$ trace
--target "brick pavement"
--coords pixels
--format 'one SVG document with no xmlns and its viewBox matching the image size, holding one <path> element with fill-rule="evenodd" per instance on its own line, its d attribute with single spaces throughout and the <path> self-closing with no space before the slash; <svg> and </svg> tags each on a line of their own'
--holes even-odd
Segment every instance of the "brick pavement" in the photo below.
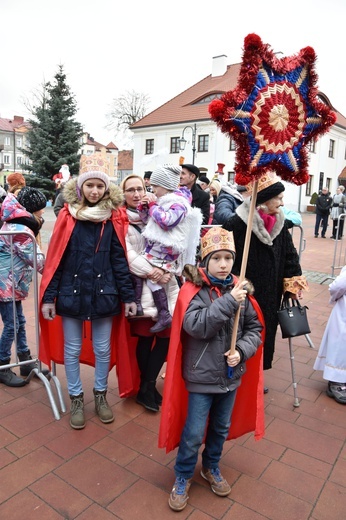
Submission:
<svg viewBox="0 0 346 520">
<path fill-rule="evenodd" d="M 175 452 L 167 454 L 156 446 L 160 415 L 147 412 L 132 399 L 120 400 L 114 370 L 109 377 L 109 400 L 115 415 L 114 423 L 107 425 L 100 423 L 94 412 L 92 395 L 93 370 L 83 366 L 82 375 L 85 388 L 87 425 L 83 431 L 74 431 L 69 428 L 68 413 L 62 413 L 60 421 L 54 418 L 45 389 L 40 381 L 33 379 L 27 387 L 17 389 L 0 386 L 0 518 L 15 520 L 43 518 L 50 520 L 109 520 L 113 519 L 130 520 L 156 520 L 176 518 L 177 513 L 171 512 L 166 501 L 174 479 L 173 470 Z M 232 485 L 232 493 L 226 499 L 215 496 L 196 470 L 187 508 L 178 515 L 180 519 L 201 520 L 213 519 L 272 520 L 344 520 L 346 508 L 346 408 L 325 395 L 326 384 L 319 373 L 312 368 L 317 352 L 309 346 L 304 336 L 293 340 L 294 359 L 300 407 L 294 407 L 288 344 L 278 332 L 273 370 L 264 373 L 269 392 L 265 397 L 266 431 L 265 438 L 256 443 L 250 434 L 226 443 L 221 463 L 222 471 Z M 309 280 L 310 288 L 303 301 L 309 308 L 310 338 L 317 349 L 331 310 L 328 304 L 328 281 L 320 283 L 332 273 L 335 241 L 313 238 L 314 214 L 303 214 L 305 249 L 301 259 L 302 267 Z M 35 332 L 32 294 L 25 304 L 31 348 L 35 349 Z M 51 209 L 47 209 L 43 241 L 47 243 L 55 219 Z M 66 404 L 68 403 L 63 367 L 58 366 L 57 370 Z M 299 242 L 299 233 L 295 229 L 294 240 Z M 164 380 L 159 379 L 158 388 L 163 389 Z"/>
</svg>

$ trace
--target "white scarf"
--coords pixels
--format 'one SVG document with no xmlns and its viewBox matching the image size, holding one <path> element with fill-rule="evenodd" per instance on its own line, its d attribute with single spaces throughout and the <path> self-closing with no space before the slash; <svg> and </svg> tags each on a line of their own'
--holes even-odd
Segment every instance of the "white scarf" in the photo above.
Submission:
<svg viewBox="0 0 346 520">
<path fill-rule="evenodd" d="M 100 222 L 110 219 L 112 211 L 111 208 L 100 208 L 98 205 L 90 207 L 84 207 L 83 209 L 79 209 L 78 206 L 73 205 L 69 204 L 68 207 L 70 213 L 76 220 L 87 221 Z"/>
</svg>

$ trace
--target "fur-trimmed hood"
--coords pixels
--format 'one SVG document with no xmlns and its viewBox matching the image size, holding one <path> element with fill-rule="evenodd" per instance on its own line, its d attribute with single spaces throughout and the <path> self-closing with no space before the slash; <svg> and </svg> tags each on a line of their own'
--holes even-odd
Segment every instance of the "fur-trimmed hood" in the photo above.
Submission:
<svg viewBox="0 0 346 520">
<path fill-rule="evenodd" d="M 120 188 L 112 183 L 111 182 L 109 188 L 106 192 L 106 194 L 109 193 L 109 197 L 102 199 L 98 202 L 99 209 L 116 209 L 124 203 L 124 197 L 122 192 Z M 77 193 L 77 178 L 73 178 L 68 181 L 65 185 L 63 189 L 63 197 L 66 203 L 70 204 L 72 206 L 77 206 L 81 203 Z"/>
<path fill-rule="evenodd" d="M 212 285 L 208 278 L 205 269 L 196 266 L 191 264 L 186 264 L 182 273 L 186 280 L 192 282 L 195 286 L 201 287 L 204 285 Z M 247 279 L 246 289 L 249 295 L 254 295 L 254 287 L 252 283 Z"/>
<path fill-rule="evenodd" d="M 262 243 L 270 246 L 273 245 L 273 241 L 280 233 L 284 227 L 285 217 L 282 211 L 276 215 L 276 222 L 273 228 L 269 234 L 266 229 L 264 223 L 257 210 L 255 210 L 254 215 L 252 227 L 253 232 Z M 249 212 L 250 208 L 251 199 L 247 198 L 236 210 L 236 214 L 240 217 L 242 221 L 246 224 L 248 223 Z"/>
</svg>

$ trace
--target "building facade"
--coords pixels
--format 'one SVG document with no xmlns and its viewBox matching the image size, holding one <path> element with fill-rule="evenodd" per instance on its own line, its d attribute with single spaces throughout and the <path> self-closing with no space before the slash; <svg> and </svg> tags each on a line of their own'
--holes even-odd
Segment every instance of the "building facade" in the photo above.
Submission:
<svg viewBox="0 0 346 520">
<path fill-rule="evenodd" d="M 223 134 L 217 126 L 210 118 L 208 107 L 210 102 L 224 93 L 236 87 L 241 64 L 227 65 L 227 57 L 222 55 L 213 58 L 211 74 L 132 125 L 131 129 L 134 133 L 134 172 L 143 176 L 144 171 L 154 169 L 156 165 L 164 162 L 179 163 L 195 163 L 211 180 L 214 176 L 219 162 L 225 164 L 224 172 L 229 181 L 234 181 L 235 144 L 228 134 Z M 289 208 L 298 211 L 305 211 L 314 192 L 318 193 L 323 186 L 327 186 L 333 195 L 338 185 L 345 182 L 341 175 L 346 165 L 346 118 L 333 107 L 325 94 L 319 92 L 319 100 L 327 104 L 336 112 L 337 120 L 329 132 L 310 144 L 309 153 L 309 182 L 301 187 L 286 183 L 285 203 Z"/>
</svg>

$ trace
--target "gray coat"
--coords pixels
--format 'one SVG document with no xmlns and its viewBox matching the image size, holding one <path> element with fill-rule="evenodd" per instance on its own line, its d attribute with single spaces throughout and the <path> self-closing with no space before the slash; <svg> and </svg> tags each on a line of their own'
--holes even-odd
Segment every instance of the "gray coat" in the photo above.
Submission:
<svg viewBox="0 0 346 520">
<path fill-rule="evenodd" d="M 262 326 L 251 303 L 247 297 L 244 306 L 241 310 L 236 343 L 236 349 L 240 352 L 241 362 L 233 370 L 233 378 L 227 378 L 227 364 L 224 354 L 230 347 L 234 318 L 239 305 L 230 293 L 234 285 L 233 281 L 228 287 L 218 287 L 222 293 L 221 297 L 212 285 L 208 286 L 203 280 L 197 268 L 193 266 L 185 266 L 184 277 L 197 285 L 202 285 L 200 290 L 191 301 L 184 317 L 182 341 L 183 349 L 183 377 L 188 391 L 203 393 L 224 393 L 240 386 L 240 379 L 246 369 L 245 361 L 255 354 L 261 342 L 261 334 Z"/>
</svg>

